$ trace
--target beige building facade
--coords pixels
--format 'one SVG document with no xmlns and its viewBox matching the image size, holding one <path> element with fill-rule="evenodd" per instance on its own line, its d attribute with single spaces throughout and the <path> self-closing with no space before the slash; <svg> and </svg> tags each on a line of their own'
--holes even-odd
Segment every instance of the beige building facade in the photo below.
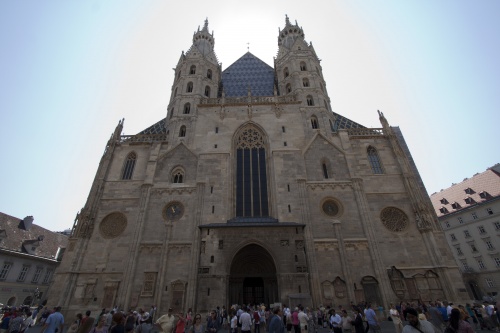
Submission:
<svg viewBox="0 0 500 333">
<path fill-rule="evenodd" d="M 480 300 L 489 300 L 498 298 L 500 277 L 500 163 L 484 171 L 431 195 L 431 200 L 439 219 L 442 228 L 445 233 L 447 242 L 462 273 L 463 279 L 471 299 Z"/>
<path fill-rule="evenodd" d="M 278 54 L 272 67 L 248 52 L 223 71 L 214 52 L 214 39 L 207 22 L 194 33 L 192 47 L 178 59 L 167 115 L 156 124 L 136 135 L 122 136 L 122 120 L 107 144 L 86 204 L 77 217 L 64 259 L 54 278 L 60 287 L 51 293 L 51 301 L 71 312 L 117 306 L 125 309 L 158 305 L 161 313 L 169 307 L 200 312 L 217 306 L 247 303 L 285 303 L 293 306 L 299 303 L 310 306 L 347 304 L 366 300 L 385 306 L 397 300 L 463 299 L 467 297 L 459 272 L 399 128 L 391 126 L 380 112 L 381 128 L 367 128 L 332 111 L 319 59 L 311 43 L 305 42 L 303 29 L 287 20 L 278 37 Z"/>
</svg>

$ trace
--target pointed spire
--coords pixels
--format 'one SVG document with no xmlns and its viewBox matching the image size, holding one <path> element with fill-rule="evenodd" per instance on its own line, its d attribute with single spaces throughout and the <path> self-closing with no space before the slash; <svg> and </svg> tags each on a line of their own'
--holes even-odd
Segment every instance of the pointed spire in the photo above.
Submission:
<svg viewBox="0 0 500 333">
<path fill-rule="evenodd" d="M 291 24 L 290 23 L 288 15 L 286 13 L 285 17 L 286 15 L 286 24 L 287 26 Z"/>
<path fill-rule="evenodd" d="M 204 24 L 203 31 L 207 31 L 208 33 L 208 17 L 207 17 L 204 22 Z"/>
<path fill-rule="evenodd" d="M 377 110 L 377 111 L 379 115 L 379 119 L 384 128 L 389 126 L 388 122 L 384 115 L 382 111 Z"/>
</svg>

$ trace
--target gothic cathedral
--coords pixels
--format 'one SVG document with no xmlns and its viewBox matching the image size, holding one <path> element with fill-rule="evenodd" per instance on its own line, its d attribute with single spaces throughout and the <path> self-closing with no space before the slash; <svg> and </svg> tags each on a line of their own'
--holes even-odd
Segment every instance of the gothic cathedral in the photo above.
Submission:
<svg viewBox="0 0 500 333">
<path fill-rule="evenodd" d="M 214 39 L 207 22 L 194 33 L 191 48 L 179 58 L 166 117 L 136 135 L 122 135 L 123 120 L 119 123 L 107 144 L 86 203 L 78 215 L 62 262 L 54 277 L 54 286 L 49 294 L 49 304 L 60 305 L 69 313 L 118 306 L 122 309 L 157 306 L 161 314 L 169 308 L 199 312 L 223 305 L 257 303 L 317 306 L 347 304 L 366 300 L 385 307 L 400 300 L 463 299 L 468 297 L 458 282 L 461 278 L 399 127 L 391 127 L 380 111 L 381 128 L 368 128 L 332 111 L 319 59 L 311 43 L 305 42 L 303 29 L 287 19 L 278 37 L 278 53 L 272 67 L 248 52 L 223 71 L 214 51 Z"/>
</svg>

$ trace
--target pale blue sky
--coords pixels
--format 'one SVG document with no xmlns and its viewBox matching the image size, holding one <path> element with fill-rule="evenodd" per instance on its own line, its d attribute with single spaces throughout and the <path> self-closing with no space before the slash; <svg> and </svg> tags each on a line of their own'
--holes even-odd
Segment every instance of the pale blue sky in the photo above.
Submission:
<svg viewBox="0 0 500 333">
<path fill-rule="evenodd" d="M 182 51 L 190 47 L 193 33 L 208 16 L 210 30 L 215 31 L 215 50 L 224 69 L 246 52 L 249 41 L 251 53 L 271 65 L 276 54 L 278 29 L 283 27 L 285 14 L 300 24 L 322 60 L 323 72 L 334 111 L 370 127 L 380 127 L 376 110 L 383 111 L 390 124 L 401 128 L 430 194 L 482 171 L 500 161 L 497 139 L 500 120 L 500 1 L 421 0 L 395 1 L 364 0 L 334 1 L 189 1 L 174 7 L 166 1 L 152 0 L 130 1 L 51 1 L 0 1 L 0 136 L 3 151 L 0 169 L 0 211 L 18 217 L 33 215 L 37 224 L 52 230 L 70 228 L 78 210 L 84 205 L 105 145 L 120 118 L 125 118 L 124 134 L 134 134 L 165 117 L 175 67 Z"/>
</svg>

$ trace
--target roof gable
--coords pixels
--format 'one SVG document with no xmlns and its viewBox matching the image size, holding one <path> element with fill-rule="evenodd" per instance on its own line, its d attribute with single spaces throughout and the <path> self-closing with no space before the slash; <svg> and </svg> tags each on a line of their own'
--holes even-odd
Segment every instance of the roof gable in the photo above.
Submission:
<svg viewBox="0 0 500 333">
<path fill-rule="evenodd" d="M 250 89 L 252 96 L 274 96 L 274 69 L 258 58 L 249 52 L 248 52 L 237 60 L 222 72 L 222 84 L 224 91 L 226 97 L 240 97 L 248 95 L 248 89 Z"/>
</svg>

